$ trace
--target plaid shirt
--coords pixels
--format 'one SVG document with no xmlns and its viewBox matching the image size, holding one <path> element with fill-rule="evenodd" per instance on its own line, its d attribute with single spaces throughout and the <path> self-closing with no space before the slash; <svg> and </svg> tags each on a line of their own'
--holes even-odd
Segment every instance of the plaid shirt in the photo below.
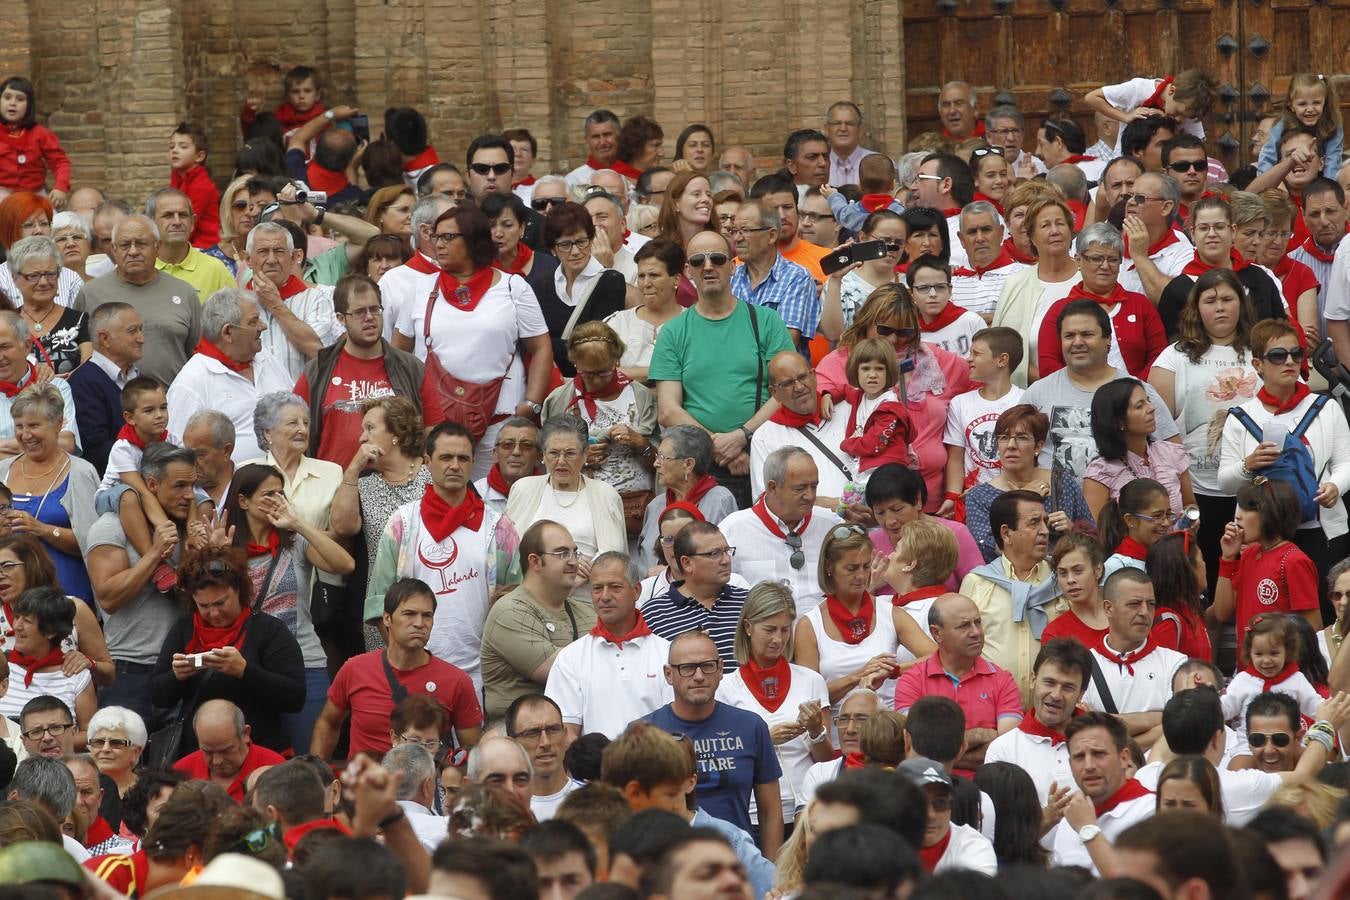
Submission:
<svg viewBox="0 0 1350 900">
<path fill-rule="evenodd" d="M 821 307 L 818 287 L 808 271 L 803 267 L 784 258 L 775 251 L 775 261 L 766 278 L 756 287 L 752 287 L 748 270 L 744 261 L 736 267 L 731 276 L 731 288 L 734 296 L 749 303 L 778 311 L 786 327 L 800 331 L 803 343 L 815 336 Z"/>
</svg>

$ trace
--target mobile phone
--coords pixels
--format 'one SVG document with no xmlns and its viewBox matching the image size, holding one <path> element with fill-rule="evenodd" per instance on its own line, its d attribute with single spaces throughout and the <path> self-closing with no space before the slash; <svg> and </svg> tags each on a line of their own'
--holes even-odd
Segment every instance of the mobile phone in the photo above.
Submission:
<svg viewBox="0 0 1350 900">
<path fill-rule="evenodd" d="M 1263 429 L 1262 442 L 1274 444 L 1277 449 L 1283 450 L 1286 439 L 1289 433 L 1289 429 L 1287 425 L 1275 422 L 1273 420 L 1266 423 Z"/>
<path fill-rule="evenodd" d="M 193 661 L 194 668 L 202 668 L 204 665 L 204 651 L 190 655 Z"/>
<path fill-rule="evenodd" d="M 365 114 L 359 114 L 350 117 L 347 121 L 359 146 L 360 144 L 368 142 L 370 139 L 369 117 Z"/>
<path fill-rule="evenodd" d="M 887 253 L 886 242 L 882 240 L 876 240 L 852 244 L 837 250 L 822 258 L 820 263 L 822 271 L 826 274 L 832 274 L 846 267 L 850 264 L 883 258 Z"/>
</svg>

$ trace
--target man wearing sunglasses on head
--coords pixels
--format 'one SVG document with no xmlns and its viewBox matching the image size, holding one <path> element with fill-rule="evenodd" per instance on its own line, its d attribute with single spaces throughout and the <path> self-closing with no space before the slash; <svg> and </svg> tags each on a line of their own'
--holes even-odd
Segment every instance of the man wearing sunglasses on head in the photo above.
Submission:
<svg viewBox="0 0 1350 900">
<path fill-rule="evenodd" d="M 1106 161 L 1086 154 L 1086 138 L 1081 128 L 1072 119 L 1046 119 L 1037 133 L 1037 144 L 1036 155 L 1041 158 L 1049 169 L 1062 164 L 1070 164 L 1078 166 L 1089 180 L 1094 182 L 1099 180 Z"/>
</svg>

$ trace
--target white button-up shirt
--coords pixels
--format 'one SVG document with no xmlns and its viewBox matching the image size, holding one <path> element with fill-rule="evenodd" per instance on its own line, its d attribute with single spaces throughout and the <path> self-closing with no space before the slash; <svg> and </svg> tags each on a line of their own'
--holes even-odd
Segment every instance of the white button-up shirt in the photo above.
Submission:
<svg viewBox="0 0 1350 900">
<path fill-rule="evenodd" d="M 765 461 L 772 452 L 786 446 L 798 447 L 808 453 L 816 463 L 819 479 L 818 494 L 823 497 L 840 497 L 849 478 L 809 439 L 796 428 L 767 420 L 757 428 L 753 435 L 750 448 L 750 474 L 752 495 L 757 497 L 766 487 L 763 473 Z M 847 437 L 846 431 L 852 408 L 848 401 L 842 401 L 834 407 L 830 420 L 822 421 L 818 427 L 808 424 L 803 427 L 819 440 L 856 476 L 858 472 L 858 460 L 840 450 L 840 442 Z"/>
<path fill-rule="evenodd" d="M 1131 826 L 1155 815 L 1156 797 L 1150 793 L 1123 803 L 1097 817 L 1097 823 L 1107 841 L 1113 845 L 1120 834 Z M 1079 839 L 1077 832 L 1065 818 L 1061 820 L 1047 838 L 1052 849 L 1051 866 L 1079 866 L 1090 869 L 1095 876 L 1101 876 L 1092 860 L 1088 849 Z"/>
<path fill-rule="evenodd" d="M 998 736 L 987 746 L 985 762 L 1006 762 L 1016 764 L 1030 775 L 1036 787 L 1041 805 L 1046 806 L 1052 782 L 1060 788 L 1075 786 L 1070 766 L 1067 742 L 1062 741 L 1055 745 L 1049 737 L 1029 733 L 1018 727 Z"/>
<path fill-rule="evenodd" d="M 323 346 L 327 346 L 335 340 L 338 332 L 333 305 L 333 288 L 325 285 L 315 285 L 283 301 L 296 317 L 314 330 Z M 293 346 L 280 321 L 263 311 L 260 316 L 265 329 L 261 333 L 263 348 L 281 362 L 290 374 L 293 383 L 299 377 L 310 358 Z"/>
<path fill-rule="evenodd" d="M 1103 676 L 1103 681 L 1113 698 L 1118 714 L 1124 714 L 1162 710 L 1172 693 L 1171 687 L 1176 670 L 1188 659 L 1185 655 L 1164 647 L 1155 647 L 1147 656 L 1130 660 L 1128 666 L 1094 648 L 1090 649 Z M 1091 710 L 1106 711 L 1095 682 L 1091 681 L 1084 695 L 1083 706 Z"/>
<path fill-rule="evenodd" d="M 227 368 L 219 361 L 197 353 L 187 361 L 168 389 L 169 431 L 175 434 L 182 434 L 193 414 L 201 410 L 214 409 L 227 415 L 235 425 L 236 437 L 231 457 L 237 466 L 256 458 L 260 451 L 254 432 L 254 411 L 260 396 L 271 392 L 291 390 L 296 379 L 270 354 L 264 350 L 258 352 L 252 363 L 253 381 Z"/>
<path fill-rule="evenodd" d="M 590 283 L 606 271 L 605 267 L 592 255 L 583 269 L 575 278 L 570 292 L 568 291 L 566 278 L 561 265 L 554 271 L 553 278 L 557 296 L 575 308 L 579 298 L 585 297 L 590 289 Z"/>
<path fill-rule="evenodd" d="M 100 368 L 119 389 L 124 388 L 129 381 L 139 376 L 139 368 L 133 364 L 129 366 L 125 372 L 121 369 L 111 360 L 96 349 L 91 355 L 88 361 Z"/>
</svg>

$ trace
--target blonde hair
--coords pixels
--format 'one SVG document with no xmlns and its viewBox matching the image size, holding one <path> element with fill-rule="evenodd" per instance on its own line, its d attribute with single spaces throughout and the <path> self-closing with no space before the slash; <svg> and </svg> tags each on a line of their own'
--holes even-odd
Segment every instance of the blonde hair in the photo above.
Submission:
<svg viewBox="0 0 1350 900">
<path fill-rule="evenodd" d="M 1329 828 L 1336 820 L 1336 812 L 1339 802 L 1348 795 L 1345 790 L 1315 781 L 1294 784 L 1286 784 L 1277 789 L 1270 797 L 1265 808 L 1284 807 L 1292 809 L 1312 821 L 1319 830 Z"/>
<path fill-rule="evenodd" d="M 643 229 L 650 227 L 657 222 L 659 214 L 659 208 L 647 204 L 632 203 L 630 207 L 626 219 L 626 223 L 629 230 L 635 233 L 642 233 Z"/>
<path fill-rule="evenodd" d="M 818 582 L 823 593 L 834 593 L 834 585 L 830 570 L 844 554 L 866 547 L 870 550 L 874 549 L 870 539 L 865 532 L 850 531 L 847 535 L 837 538 L 834 535 L 835 528 L 830 530 L 822 544 L 818 565 Z"/>
<path fill-rule="evenodd" d="M 916 587 L 944 584 L 953 574 L 957 566 L 959 551 L 955 536 L 948 528 L 935 521 L 920 519 L 903 525 L 895 549 L 901 559 L 917 563 L 911 577 Z"/>
<path fill-rule="evenodd" d="M 808 841 L 810 837 L 810 810 L 816 801 L 812 800 L 796 817 L 792 833 L 782 845 L 775 859 L 775 878 L 773 888 L 775 892 L 782 896 L 799 894 L 805 886 L 804 871 L 807 859 Z"/>
<path fill-rule="evenodd" d="M 1004 209 L 1010 211 L 1019 207 L 1030 206 L 1039 199 L 1058 199 L 1063 200 L 1064 196 L 1057 186 L 1040 179 L 1033 179 L 1021 183 L 1010 189 L 1004 199 Z"/>
<path fill-rule="evenodd" d="M 904 732 L 907 719 L 904 714 L 890 710 L 880 710 L 864 722 L 860 731 L 860 750 L 868 764 L 877 764 L 892 768 L 899 765 L 904 758 Z"/>
<path fill-rule="evenodd" d="M 19 392 L 12 401 L 10 410 L 12 419 L 31 412 L 37 413 L 52 424 L 63 423 L 64 409 L 64 402 L 58 389 L 49 382 L 31 384 Z"/>
<path fill-rule="evenodd" d="M 1324 101 L 1322 114 L 1316 125 L 1315 137 L 1320 148 L 1342 128 L 1342 124 L 1337 95 L 1326 76 L 1310 73 L 1298 73 L 1293 75 L 1288 86 L 1280 121 L 1284 135 L 1304 131 L 1305 127 L 1294 113 L 1292 106 L 1295 91 L 1301 88 L 1321 87 L 1324 94 Z"/>
<path fill-rule="evenodd" d="M 387 209 L 397 202 L 399 198 L 405 195 L 411 196 L 416 200 L 416 195 L 413 189 L 402 184 L 380 188 L 373 193 L 367 205 L 366 221 L 371 224 L 380 227 L 380 220 Z"/>
<path fill-rule="evenodd" d="M 576 325 L 568 341 L 568 359 L 578 368 L 594 365 L 598 368 L 608 365 L 616 365 L 622 357 L 625 347 L 622 340 L 613 329 L 602 321 L 595 320 Z"/>
<path fill-rule="evenodd" d="M 230 182 L 226 189 L 222 192 L 219 207 L 219 234 L 222 239 L 232 239 L 238 236 L 234 231 L 232 219 L 232 205 L 234 196 L 241 190 L 246 189 L 248 182 L 254 177 L 249 175 L 242 175 Z"/>
<path fill-rule="evenodd" d="M 785 583 L 776 581 L 761 581 L 751 588 L 744 602 L 737 626 L 734 644 L 734 655 L 741 664 L 749 662 L 751 658 L 749 627 L 761 621 L 786 613 L 795 623 L 796 607 L 792 591 Z M 790 629 L 783 652 L 784 657 L 790 659 L 792 655 L 792 633 Z"/>
<path fill-rule="evenodd" d="M 1063 213 L 1070 236 L 1070 245 L 1074 231 L 1074 214 L 1061 197 L 1047 196 L 1034 201 L 1029 205 L 1026 215 L 1027 237 L 1032 247 L 1036 249 L 1038 256 L 1040 251 L 1035 242 L 1035 228 L 1036 220 L 1042 212 L 1053 207 L 1058 209 Z"/>
</svg>

